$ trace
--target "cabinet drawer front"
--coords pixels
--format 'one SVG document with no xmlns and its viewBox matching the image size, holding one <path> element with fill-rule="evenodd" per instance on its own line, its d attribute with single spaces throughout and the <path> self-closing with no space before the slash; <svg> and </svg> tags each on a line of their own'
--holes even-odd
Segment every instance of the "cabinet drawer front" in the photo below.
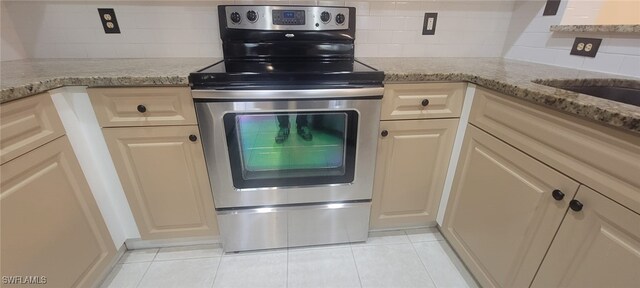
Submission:
<svg viewBox="0 0 640 288">
<path fill-rule="evenodd" d="M 521 150 L 537 159 L 637 212 L 640 212 L 640 178 L 637 173 L 640 169 L 640 136 L 595 124 L 579 118 L 484 89 L 477 89 L 470 117 L 471 123 Z"/>
<path fill-rule="evenodd" d="M 435 223 L 436 216 L 456 132 L 458 119 L 433 119 L 427 120 L 382 121 L 379 129 L 388 131 L 388 136 L 379 138 L 371 216 L 371 229 L 377 229 L 425 226 Z"/>
<path fill-rule="evenodd" d="M 574 181 L 488 134 L 472 126 L 468 126 L 449 201 L 442 231 L 461 258 L 483 287 L 528 287 L 563 218 L 569 202 L 576 192 L 579 185 Z M 565 194 L 564 198 L 558 201 L 551 196 L 554 189 L 559 189 Z"/>
<path fill-rule="evenodd" d="M 47 276 L 47 287 L 94 287 L 107 270 L 115 255 L 115 247 L 88 185 L 66 137 L 61 137 L 0 166 L 2 177 L 0 203 L 2 233 L 1 238 L 2 276 L 19 275 Z"/>
<path fill-rule="evenodd" d="M 381 120 L 444 118 L 459 117 L 461 112 L 462 104 L 465 91 L 467 85 L 464 83 L 424 83 L 422 84 L 386 84 L 384 95 L 382 102 Z M 428 106 L 423 106 L 424 100 L 428 100 Z"/>
<path fill-rule="evenodd" d="M 180 237 L 205 236 L 214 236 L 218 234 L 212 195 L 207 175 L 203 151 L 197 125 L 187 126 L 104 128 L 103 133 L 130 206 L 140 232 L 142 239 L 162 239 Z M 198 139 L 192 142 L 188 137 L 194 134 Z"/>
<path fill-rule="evenodd" d="M 98 120 L 102 127 L 135 126 L 183 125 L 192 125 L 197 123 L 194 109 L 193 100 L 190 93 L 190 89 L 186 87 L 157 87 L 155 88 L 91 88 L 87 89 Z"/>
<path fill-rule="evenodd" d="M 568 211 L 531 287 L 539 288 L 552 287 L 637 287 L 640 282 L 640 221 L 640 215 L 616 203 L 585 186 L 581 186 L 575 198 L 583 204 L 583 208 L 578 212 L 572 210 Z"/>
<path fill-rule="evenodd" d="M 65 134 L 65 130 L 48 93 L 42 94 L 6 103 L 0 105 L 0 162 L 4 163 L 31 150 L 57 138 Z"/>
</svg>

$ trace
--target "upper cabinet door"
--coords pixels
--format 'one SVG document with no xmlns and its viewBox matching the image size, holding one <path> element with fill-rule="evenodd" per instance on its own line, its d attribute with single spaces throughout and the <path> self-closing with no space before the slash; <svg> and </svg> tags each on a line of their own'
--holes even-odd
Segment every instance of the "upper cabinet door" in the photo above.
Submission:
<svg viewBox="0 0 640 288">
<path fill-rule="evenodd" d="M 459 117 L 461 112 L 464 95 L 466 87 L 466 83 L 424 83 L 422 84 L 389 84 L 385 85 L 385 90 L 382 102 L 381 115 L 381 120 L 417 119 L 438 118 L 450 118 Z"/>
<path fill-rule="evenodd" d="M 101 127 L 138 126 L 181 125 L 192 125 L 197 123 L 193 101 L 188 87 L 152 87 L 150 88 L 91 88 L 87 89 L 99 123 Z"/>
<path fill-rule="evenodd" d="M 6 103 L 0 104 L 0 162 L 4 163 L 29 151 L 63 135 L 65 131 L 51 99 L 48 93 L 42 94 Z"/>
<path fill-rule="evenodd" d="M 531 287 L 638 287 L 640 283 L 640 215 L 607 198 L 585 186 L 581 186 L 575 198 L 583 205 L 580 211 L 569 210 L 561 225 L 557 235 Z"/>
<path fill-rule="evenodd" d="M 453 247 L 483 287 L 528 287 L 532 280 L 561 222 L 570 201 L 578 190 L 578 183 L 473 126 L 469 125 L 467 130 L 450 197 L 442 231 Z M 554 198 L 553 190 L 559 190 L 565 195 L 558 200 Z"/>
<path fill-rule="evenodd" d="M 371 217 L 371 229 L 425 226 L 434 223 L 438 208 L 457 127 L 458 119 L 440 119 L 434 120 L 382 121 L 380 125 L 380 131 L 387 131 L 379 139 Z"/>
<path fill-rule="evenodd" d="M 0 166 L 0 172 L 2 176 L 0 200 L 1 222 L 1 256 L 2 276 L 47 276 L 47 287 L 94 287 L 108 269 L 115 255 L 115 247 L 88 185 L 66 137 L 61 137 Z"/>
<path fill-rule="evenodd" d="M 166 127 L 146 127 L 104 128 L 103 132 L 117 171 L 141 235 L 142 239 L 160 239 L 165 238 L 218 235 L 214 206 L 203 153 L 197 126 L 168 126 Z"/>
</svg>

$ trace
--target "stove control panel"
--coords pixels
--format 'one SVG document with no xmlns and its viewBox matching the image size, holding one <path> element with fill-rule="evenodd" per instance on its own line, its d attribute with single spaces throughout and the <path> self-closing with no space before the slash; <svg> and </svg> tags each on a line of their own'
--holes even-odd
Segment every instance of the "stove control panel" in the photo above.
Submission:
<svg viewBox="0 0 640 288">
<path fill-rule="evenodd" d="M 240 5 L 236 6 L 224 6 L 227 28 L 233 29 L 262 30 L 288 30 L 311 31 L 336 30 L 345 30 L 349 28 L 349 18 L 356 16 L 350 15 L 348 7 L 329 7 L 307 6 L 255 6 Z"/>
</svg>

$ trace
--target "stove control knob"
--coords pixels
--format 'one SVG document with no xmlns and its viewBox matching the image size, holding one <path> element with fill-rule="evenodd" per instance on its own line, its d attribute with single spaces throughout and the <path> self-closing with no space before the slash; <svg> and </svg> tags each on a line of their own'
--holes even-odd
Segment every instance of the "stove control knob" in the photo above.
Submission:
<svg viewBox="0 0 640 288">
<path fill-rule="evenodd" d="M 335 19 L 336 23 L 340 25 L 344 24 L 345 20 L 345 16 L 341 13 L 340 13 L 336 15 Z"/>
<path fill-rule="evenodd" d="M 250 22 L 254 22 L 258 19 L 258 15 L 256 11 L 251 10 L 246 13 L 247 18 Z"/>
<path fill-rule="evenodd" d="M 237 12 L 233 12 L 230 14 L 230 18 L 232 22 L 237 24 L 238 23 L 241 21 L 241 17 L 239 13 Z"/>
<path fill-rule="evenodd" d="M 329 12 L 325 11 L 323 11 L 320 16 L 321 21 L 324 23 L 328 23 L 331 19 L 331 14 Z"/>
</svg>

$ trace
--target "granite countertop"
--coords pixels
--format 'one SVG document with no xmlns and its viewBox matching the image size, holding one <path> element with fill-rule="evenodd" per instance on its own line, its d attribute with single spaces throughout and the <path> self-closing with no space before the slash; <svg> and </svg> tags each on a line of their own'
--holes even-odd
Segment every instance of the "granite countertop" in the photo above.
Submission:
<svg viewBox="0 0 640 288">
<path fill-rule="evenodd" d="M 580 82 L 599 85 L 622 85 L 640 89 L 640 79 L 602 73 L 585 71 L 540 64 L 497 58 L 359 58 L 365 63 L 385 72 L 385 82 L 444 81 L 466 81 L 510 95 L 598 122 L 640 134 L 640 107 L 616 102 L 538 84 L 531 82 L 541 80 L 584 79 Z M 1 61 L 0 88 L 0 103 L 9 101 L 64 86 L 188 86 L 188 73 L 198 70 L 216 62 L 220 58 L 161 58 L 157 59 L 70 59 Z"/>
<path fill-rule="evenodd" d="M 550 25 L 550 31 L 555 32 L 595 32 L 618 33 L 633 33 L 635 34 L 640 33 L 640 25 L 636 24 L 621 24 L 617 25 Z"/>
</svg>

